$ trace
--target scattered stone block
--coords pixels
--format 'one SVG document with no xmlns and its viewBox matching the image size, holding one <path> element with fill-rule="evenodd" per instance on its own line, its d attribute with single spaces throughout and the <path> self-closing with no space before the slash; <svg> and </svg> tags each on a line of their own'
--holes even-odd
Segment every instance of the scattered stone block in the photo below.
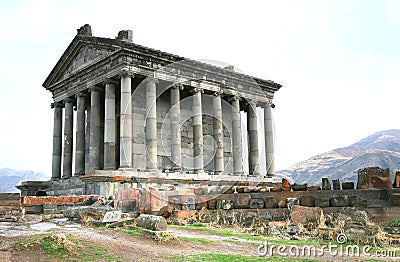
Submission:
<svg viewBox="0 0 400 262">
<path fill-rule="evenodd" d="M 226 210 L 233 209 L 233 207 L 234 205 L 232 200 L 218 199 L 216 201 L 216 209 L 222 209 Z"/>
<path fill-rule="evenodd" d="M 195 199 L 194 197 L 188 197 L 185 202 L 184 202 L 182 206 L 182 210 L 196 210 Z"/>
<path fill-rule="evenodd" d="M 329 179 L 327 178 L 322 178 L 322 190 L 331 190 L 331 183 Z"/>
<path fill-rule="evenodd" d="M 235 208 L 241 209 L 244 208 L 249 208 L 250 206 L 250 202 L 251 196 L 248 194 L 235 194 L 234 207 Z"/>
<path fill-rule="evenodd" d="M 221 190 L 223 194 L 230 194 L 234 193 L 235 190 L 233 186 L 223 186 Z"/>
<path fill-rule="evenodd" d="M 196 187 L 198 188 L 194 188 L 194 194 L 197 195 L 203 195 L 207 194 L 207 188 L 201 187 Z"/>
<path fill-rule="evenodd" d="M 214 210 L 215 209 L 216 209 L 217 200 L 218 199 L 215 198 L 211 199 L 207 201 L 208 205 L 208 209 Z"/>
<path fill-rule="evenodd" d="M 318 207 L 329 207 L 329 198 L 315 198 L 315 206 Z"/>
<path fill-rule="evenodd" d="M 265 208 L 276 208 L 277 206 L 277 201 L 275 197 L 266 197 L 265 200 Z"/>
<path fill-rule="evenodd" d="M 340 179 L 334 179 L 333 181 L 332 179 L 333 189 L 334 190 L 340 190 L 341 188 L 340 183 Z"/>
<path fill-rule="evenodd" d="M 246 187 L 242 186 L 237 186 L 236 188 L 236 192 L 239 193 L 244 193 L 244 188 Z"/>
<path fill-rule="evenodd" d="M 250 208 L 253 209 L 262 209 L 264 206 L 264 200 L 262 199 L 251 199 L 250 202 Z"/>
<path fill-rule="evenodd" d="M 297 198 L 287 198 L 286 201 L 286 205 L 288 208 L 292 208 L 295 205 L 299 205 L 299 199 Z"/>
<path fill-rule="evenodd" d="M 400 188 L 400 171 L 396 171 L 395 176 L 395 181 L 393 187 L 398 188 Z"/>
<path fill-rule="evenodd" d="M 145 214 L 141 214 L 137 219 L 136 221 L 136 225 L 139 227 L 154 231 L 163 231 L 167 230 L 167 222 L 165 218 L 158 216 Z"/>
<path fill-rule="evenodd" d="M 291 235 L 295 235 L 299 233 L 300 232 L 300 228 L 296 225 L 288 225 L 287 228 L 286 232 Z"/>
<path fill-rule="evenodd" d="M 342 189 L 345 190 L 350 190 L 354 189 L 354 182 L 343 182 L 342 185 Z"/>
<path fill-rule="evenodd" d="M 392 194 L 390 202 L 391 206 L 400 206 L 400 195 L 399 193 L 395 193 L 393 194 Z"/>
<path fill-rule="evenodd" d="M 105 223 L 117 222 L 118 221 L 122 218 L 121 217 L 122 212 L 120 211 L 109 211 L 107 212 L 106 212 L 103 218 L 102 222 Z"/>
<path fill-rule="evenodd" d="M 355 196 L 351 196 L 350 198 L 350 202 L 352 207 L 366 207 L 367 205 L 367 199 L 361 197 Z"/>
<path fill-rule="evenodd" d="M 102 218 L 108 211 L 113 211 L 114 209 L 109 206 L 82 206 L 78 207 L 72 207 L 68 208 L 63 211 L 64 216 L 70 218 L 76 218 L 80 219 L 86 216 L 90 216 L 96 219 Z"/>
<path fill-rule="evenodd" d="M 300 196 L 300 205 L 303 206 L 310 207 L 314 207 L 315 205 L 315 201 L 313 196 Z"/>
<path fill-rule="evenodd" d="M 338 197 L 333 197 L 329 199 L 329 203 L 331 207 L 346 207 L 350 206 L 350 200 L 348 196 L 340 196 Z"/>
<path fill-rule="evenodd" d="M 307 189 L 307 191 L 316 191 L 321 190 L 321 187 L 317 186 L 309 186 Z"/>
<path fill-rule="evenodd" d="M 308 186 L 306 185 L 308 184 L 293 184 L 291 187 L 293 191 L 307 191 Z"/>
<path fill-rule="evenodd" d="M 312 207 L 298 206 L 296 205 L 291 208 L 291 222 L 296 225 L 301 224 L 305 225 L 311 222 L 317 225 L 320 223 L 321 219 L 323 216 L 323 212 L 321 208 L 319 207 Z"/>
<path fill-rule="evenodd" d="M 282 208 L 286 207 L 286 201 L 282 200 L 281 199 L 278 203 L 278 208 Z"/>
<path fill-rule="evenodd" d="M 384 169 L 377 167 L 366 167 L 368 168 L 363 168 L 358 170 L 357 172 L 358 174 L 357 189 L 369 189 L 367 188 L 376 189 L 382 189 L 391 188 L 393 187 L 390 174 L 390 169 Z"/>
</svg>

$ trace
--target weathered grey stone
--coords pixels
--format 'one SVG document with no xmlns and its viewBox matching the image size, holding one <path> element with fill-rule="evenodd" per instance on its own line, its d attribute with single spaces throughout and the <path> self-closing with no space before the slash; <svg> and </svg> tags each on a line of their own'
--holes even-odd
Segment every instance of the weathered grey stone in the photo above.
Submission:
<svg viewBox="0 0 400 262">
<path fill-rule="evenodd" d="M 322 190 L 331 190 L 331 183 L 329 179 L 327 178 L 322 178 Z"/>
<path fill-rule="evenodd" d="M 342 185 L 342 189 L 345 190 L 350 190 L 354 189 L 354 182 L 343 182 Z"/>
<path fill-rule="evenodd" d="M 167 230 L 167 223 L 164 217 L 151 215 L 143 214 L 142 214 L 137 218 L 136 223 L 137 227 L 139 227 L 154 231 L 163 231 Z"/>
<path fill-rule="evenodd" d="M 351 196 L 350 199 L 351 206 L 356 207 L 366 207 L 367 205 L 367 199 L 362 197 L 355 196 Z"/>
<path fill-rule="evenodd" d="M 350 206 L 350 200 L 348 196 L 346 195 L 347 196 L 342 196 L 334 197 L 330 198 L 329 202 L 331 207 L 346 207 Z"/>
<path fill-rule="evenodd" d="M 252 199 L 250 200 L 250 204 L 249 204 L 251 209 L 260 209 L 264 208 L 264 200 L 262 199 Z"/>
<path fill-rule="evenodd" d="M 277 201 L 275 197 L 266 197 L 265 200 L 265 208 L 276 208 L 277 206 Z"/>
<path fill-rule="evenodd" d="M 333 180 L 332 181 L 333 185 L 333 189 L 336 190 L 340 190 L 341 188 L 340 183 L 340 179 L 335 179 Z"/>
<path fill-rule="evenodd" d="M 94 206 L 96 207 L 90 206 L 83 206 L 79 207 L 72 207 L 68 208 L 63 211 L 64 216 L 68 218 L 74 218 L 81 219 L 86 216 L 89 216 L 94 217 L 99 219 L 103 217 L 107 211 L 111 211 L 114 209 L 109 206 Z"/>
<path fill-rule="evenodd" d="M 318 207 L 329 207 L 329 198 L 315 198 L 315 206 Z"/>
</svg>

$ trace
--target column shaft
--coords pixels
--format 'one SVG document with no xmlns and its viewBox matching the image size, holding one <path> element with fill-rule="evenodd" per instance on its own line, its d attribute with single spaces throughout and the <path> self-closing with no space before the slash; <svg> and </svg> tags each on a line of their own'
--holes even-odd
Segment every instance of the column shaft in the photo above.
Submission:
<svg viewBox="0 0 400 262">
<path fill-rule="evenodd" d="M 90 170 L 90 130 L 91 108 L 89 105 L 87 108 L 86 114 L 86 118 L 85 137 L 85 174 L 88 174 Z"/>
<path fill-rule="evenodd" d="M 115 84 L 108 82 L 106 83 L 105 98 L 105 119 L 104 142 L 104 169 L 109 170 L 113 170 L 116 168 L 115 159 L 116 135 L 116 131 L 115 133 L 116 128 L 115 101 Z"/>
<path fill-rule="evenodd" d="M 233 173 L 236 175 L 241 175 L 243 174 L 242 155 L 242 137 L 241 120 L 240 109 L 239 98 L 235 96 L 232 100 L 232 138 L 233 160 Z"/>
<path fill-rule="evenodd" d="M 266 165 L 267 175 L 274 175 L 275 173 L 274 152 L 273 129 L 272 120 L 271 107 L 268 103 L 264 109 L 264 121 L 265 139 L 266 161 Z"/>
<path fill-rule="evenodd" d="M 146 170 L 157 170 L 157 122 L 156 99 L 156 79 L 147 79 L 146 86 L 146 121 L 145 130 L 146 152 Z"/>
<path fill-rule="evenodd" d="M 100 118 L 101 114 L 100 101 L 101 100 L 100 91 L 98 88 L 91 88 L 91 101 L 90 124 L 90 141 L 89 152 L 89 168 L 90 172 L 94 172 L 96 170 L 100 169 L 100 163 L 101 133 L 101 129 Z"/>
<path fill-rule="evenodd" d="M 75 161 L 75 175 L 84 175 L 85 173 L 85 107 L 86 107 L 85 103 L 86 97 L 83 95 L 79 95 L 77 98 L 77 108 L 76 131 L 76 138 Z"/>
<path fill-rule="evenodd" d="M 132 74 L 128 71 L 123 71 L 121 77 L 121 101 L 120 124 L 120 168 L 132 168 L 132 116 L 131 93 L 131 78 Z"/>
<path fill-rule="evenodd" d="M 180 123 L 181 119 L 180 104 L 180 93 L 179 86 L 175 86 L 170 89 L 171 95 L 171 108 L 170 112 L 171 134 L 171 156 L 172 166 L 173 170 L 181 170 L 182 163 L 181 152 L 181 138 Z"/>
<path fill-rule="evenodd" d="M 73 103 L 72 99 L 67 99 L 65 102 L 64 120 L 65 124 L 64 129 L 64 148 L 63 169 L 63 178 L 70 178 L 72 175 L 72 169 L 73 147 Z"/>
<path fill-rule="evenodd" d="M 222 120 L 222 111 L 221 96 L 220 94 L 216 94 L 213 98 L 213 113 L 214 117 L 213 119 L 214 133 L 214 137 L 216 149 L 214 160 L 214 163 L 215 173 L 220 174 L 224 172 L 224 145 L 223 140 L 224 140 Z"/>
<path fill-rule="evenodd" d="M 249 147 L 249 174 L 252 175 L 259 175 L 259 161 L 258 140 L 257 120 L 256 105 L 256 104 L 251 103 L 248 108 L 248 114 L 247 121 L 248 119 Z"/>
<path fill-rule="evenodd" d="M 60 105 L 54 104 L 54 116 L 53 137 L 53 144 L 52 165 L 52 179 L 57 179 L 61 178 L 61 167 L 62 159 L 61 161 L 62 147 L 62 108 Z"/>
<path fill-rule="evenodd" d="M 193 95 L 193 103 L 192 107 L 193 115 L 193 135 L 194 157 L 194 169 L 199 173 L 204 172 L 203 153 L 203 145 L 202 110 L 202 100 L 201 96 L 202 90 L 196 89 Z"/>
</svg>

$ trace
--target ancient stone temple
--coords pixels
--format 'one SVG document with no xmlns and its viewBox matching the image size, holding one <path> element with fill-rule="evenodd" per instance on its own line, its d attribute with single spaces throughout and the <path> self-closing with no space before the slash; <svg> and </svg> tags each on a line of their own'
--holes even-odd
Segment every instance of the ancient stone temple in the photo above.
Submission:
<svg viewBox="0 0 400 262">
<path fill-rule="evenodd" d="M 53 151 L 52 160 L 52 184 L 55 194 L 63 194 L 62 189 L 57 193 L 57 187 L 66 189 L 72 183 L 76 193 L 88 194 L 93 193 L 100 194 L 108 187 L 103 183 L 130 182 L 145 185 L 152 183 L 175 185 L 183 181 L 188 184 L 220 182 L 239 183 L 260 182 L 273 179 L 274 169 L 273 127 L 271 113 L 274 93 L 282 86 L 272 81 L 251 77 L 239 72 L 232 66 L 221 67 L 188 59 L 175 55 L 141 46 L 135 43 L 131 30 L 120 31 L 115 39 L 93 36 L 90 25 L 83 25 L 45 81 L 43 87 L 52 93 L 54 101 L 51 106 L 54 112 Z M 263 168 L 259 167 L 261 162 L 267 165 Z"/>
</svg>

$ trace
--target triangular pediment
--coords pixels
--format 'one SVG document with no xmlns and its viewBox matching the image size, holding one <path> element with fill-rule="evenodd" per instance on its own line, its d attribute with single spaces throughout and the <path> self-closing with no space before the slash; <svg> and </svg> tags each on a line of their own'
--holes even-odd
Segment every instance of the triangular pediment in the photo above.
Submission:
<svg viewBox="0 0 400 262">
<path fill-rule="evenodd" d="M 98 61 L 103 59 L 109 55 L 114 51 L 103 47 L 89 46 L 82 45 L 71 60 L 68 65 L 62 73 L 58 81 L 66 78 L 80 70 Z"/>
<path fill-rule="evenodd" d="M 116 51 L 118 47 L 84 39 L 78 39 L 76 37 L 65 51 L 49 75 L 43 85 L 46 88 L 75 74 L 81 70 L 107 57 Z"/>
</svg>

